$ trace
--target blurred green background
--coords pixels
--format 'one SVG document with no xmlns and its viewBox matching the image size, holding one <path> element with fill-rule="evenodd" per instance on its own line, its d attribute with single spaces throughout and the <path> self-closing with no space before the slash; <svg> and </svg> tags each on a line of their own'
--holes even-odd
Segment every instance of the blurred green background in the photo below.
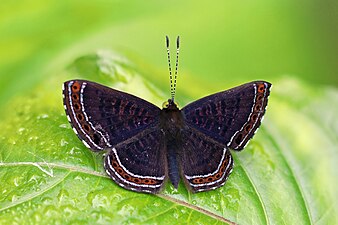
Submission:
<svg viewBox="0 0 338 225">
<path fill-rule="evenodd" d="M 63 1 L 22 0 L 18 1 L 2 1 L 0 8 L 0 107 L 15 95 L 22 93 L 50 75 L 62 69 L 80 55 L 93 53 L 98 49 L 118 49 L 135 58 L 137 66 L 148 64 L 159 73 L 151 75 L 158 79 L 162 79 L 167 86 L 167 67 L 164 37 L 168 34 L 173 41 L 177 34 L 181 36 L 181 52 L 179 88 L 183 89 L 187 82 L 197 80 L 202 84 L 213 86 L 216 91 L 249 81 L 258 79 L 275 80 L 283 75 L 296 76 L 310 83 L 317 84 L 326 84 L 338 86 L 338 23 L 338 1 L 330 0 L 293 1 L 287 0 L 270 1 L 266 0 L 253 1 L 249 0 L 235 1 L 108 1 L 104 0 L 88 1 Z M 184 81 L 183 76 L 191 77 Z"/>
</svg>

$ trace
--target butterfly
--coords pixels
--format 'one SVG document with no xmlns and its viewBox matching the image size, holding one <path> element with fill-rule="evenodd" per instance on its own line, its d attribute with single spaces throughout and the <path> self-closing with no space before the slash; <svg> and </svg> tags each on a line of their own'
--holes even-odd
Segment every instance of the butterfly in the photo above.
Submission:
<svg viewBox="0 0 338 225">
<path fill-rule="evenodd" d="M 253 136 L 260 125 L 266 110 L 271 84 L 265 81 L 255 81 L 224 91 L 204 97 L 179 109 L 174 99 L 176 84 L 177 68 L 178 62 L 177 57 L 176 62 L 175 80 L 170 79 L 172 98 L 165 102 L 162 109 L 147 101 L 130 94 L 113 89 L 91 81 L 83 80 L 71 80 L 63 83 L 63 102 L 67 117 L 74 131 L 85 146 L 96 152 L 106 150 L 104 161 L 104 167 L 107 174 L 120 186 L 126 189 L 138 192 L 158 193 L 164 186 L 168 178 L 176 189 L 181 179 L 189 190 L 196 192 L 212 190 L 223 186 L 233 169 L 233 159 L 229 149 L 238 151 L 242 150 Z M 167 36 L 167 46 L 170 76 L 172 78 L 170 65 L 169 40 Z M 177 38 L 177 56 L 179 47 L 179 38 Z"/>
</svg>

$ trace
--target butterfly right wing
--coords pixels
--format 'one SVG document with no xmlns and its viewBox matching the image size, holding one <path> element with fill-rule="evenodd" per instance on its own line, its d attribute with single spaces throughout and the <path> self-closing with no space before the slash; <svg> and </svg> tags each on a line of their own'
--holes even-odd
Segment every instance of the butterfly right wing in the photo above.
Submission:
<svg viewBox="0 0 338 225">
<path fill-rule="evenodd" d="M 107 174 L 120 186 L 126 189 L 139 192 L 156 193 L 160 191 L 164 184 L 167 176 L 166 168 L 165 147 L 164 135 L 157 126 L 146 129 L 135 136 L 114 146 L 110 152 L 108 152 L 105 158 L 104 165 Z"/>
<path fill-rule="evenodd" d="M 270 91 L 271 84 L 264 81 L 256 81 L 205 97 L 189 104 L 182 109 L 186 124 L 191 127 L 203 133 L 209 137 L 235 150 L 242 150 L 255 133 L 259 126 L 264 115 Z"/>
<path fill-rule="evenodd" d="M 144 100 L 132 95 L 112 89 L 102 85 L 93 82 L 82 80 L 72 80 L 64 83 L 63 90 L 64 105 L 68 119 L 72 126 L 74 131 L 83 143 L 89 148 L 95 151 L 111 148 L 121 142 L 136 135 L 143 130 L 152 125 L 158 123 L 159 117 L 160 109 L 154 105 Z"/>
</svg>

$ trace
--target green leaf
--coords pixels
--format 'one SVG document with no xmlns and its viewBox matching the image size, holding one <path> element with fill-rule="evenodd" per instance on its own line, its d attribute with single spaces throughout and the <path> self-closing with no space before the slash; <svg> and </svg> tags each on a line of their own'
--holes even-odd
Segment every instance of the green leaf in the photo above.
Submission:
<svg viewBox="0 0 338 225">
<path fill-rule="evenodd" d="M 308 86 L 300 81 L 288 77 L 274 82 L 266 117 L 261 128 L 245 150 L 241 152 L 232 152 L 235 162 L 234 170 L 225 186 L 213 191 L 195 194 L 189 193 L 182 183 L 176 191 L 169 183 L 161 194 L 155 195 L 136 193 L 122 189 L 107 177 L 103 169 L 102 154 L 92 152 L 81 143 L 72 130 L 66 118 L 62 103 L 61 85 L 65 80 L 78 78 L 89 79 L 135 94 L 159 106 L 169 93 L 162 93 L 158 87 L 162 85 L 157 79 L 152 79 L 135 66 L 126 58 L 116 53 L 105 51 L 101 51 L 94 55 L 80 57 L 71 64 L 66 71 L 50 74 L 49 78 L 40 82 L 33 90 L 20 93 L 4 106 L 2 111 L 0 146 L 0 224 L 160 224 L 184 223 L 189 224 L 219 224 L 223 223 L 256 224 L 338 224 L 337 200 L 338 168 L 337 138 L 338 128 L 338 91 L 334 89 Z M 205 87 L 203 83 L 196 82 L 193 88 L 183 83 L 192 79 L 189 75 L 180 79 L 180 90 L 188 88 L 181 98 L 183 103 L 195 100 Z"/>
</svg>

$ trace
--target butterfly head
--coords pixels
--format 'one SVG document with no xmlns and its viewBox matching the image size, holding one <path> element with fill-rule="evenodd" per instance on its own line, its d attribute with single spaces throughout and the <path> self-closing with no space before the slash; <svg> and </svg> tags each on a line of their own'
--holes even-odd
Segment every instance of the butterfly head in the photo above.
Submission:
<svg viewBox="0 0 338 225">
<path fill-rule="evenodd" d="M 177 110 L 179 109 L 177 103 L 176 103 L 171 99 L 169 99 L 162 104 L 162 108 L 165 110 Z"/>
</svg>

